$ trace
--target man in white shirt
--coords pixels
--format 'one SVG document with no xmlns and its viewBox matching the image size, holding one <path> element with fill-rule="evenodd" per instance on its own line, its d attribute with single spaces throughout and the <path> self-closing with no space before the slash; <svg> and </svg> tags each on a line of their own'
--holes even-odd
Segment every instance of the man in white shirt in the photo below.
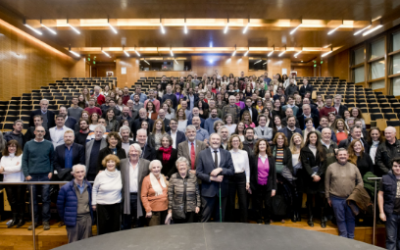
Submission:
<svg viewBox="0 0 400 250">
<path fill-rule="evenodd" d="M 178 121 L 174 118 L 172 119 L 171 119 L 169 124 L 170 128 L 170 131 L 166 132 L 171 136 L 173 142 L 172 147 L 175 149 L 177 149 L 179 144 L 184 141 L 186 140 L 185 134 L 182 132 L 178 130 Z"/>
<path fill-rule="evenodd" d="M 64 115 L 57 115 L 56 118 L 56 126 L 49 129 L 51 141 L 52 141 L 53 145 L 54 148 L 65 143 L 64 140 L 64 133 L 69 130 L 73 131 L 72 130 L 64 125 L 65 124 L 65 120 Z"/>
</svg>

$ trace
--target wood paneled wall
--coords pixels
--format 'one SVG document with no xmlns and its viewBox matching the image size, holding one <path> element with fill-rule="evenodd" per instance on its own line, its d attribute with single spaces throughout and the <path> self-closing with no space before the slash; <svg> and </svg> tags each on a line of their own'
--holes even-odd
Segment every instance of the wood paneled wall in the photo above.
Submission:
<svg viewBox="0 0 400 250">
<path fill-rule="evenodd" d="M 314 70 L 313 66 L 292 66 L 292 71 L 297 71 L 297 76 L 314 76 Z"/>
<path fill-rule="evenodd" d="M 347 49 L 333 56 L 328 58 L 321 66 L 321 76 L 325 76 L 323 77 L 330 76 L 338 77 L 341 79 L 345 79 L 350 82 L 349 75 L 349 50 Z"/>
<path fill-rule="evenodd" d="M 77 61 L 24 32 L 5 22 L 0 19 L 0 100 L 8 100 L 14 96 L 20 96 L 24 93 L 29 92 L 34 89 L 37 89 L 63 77 L 75 76 L 76 77 L 84 77 L 85 69 L 82 60 Z"/>
</svg>

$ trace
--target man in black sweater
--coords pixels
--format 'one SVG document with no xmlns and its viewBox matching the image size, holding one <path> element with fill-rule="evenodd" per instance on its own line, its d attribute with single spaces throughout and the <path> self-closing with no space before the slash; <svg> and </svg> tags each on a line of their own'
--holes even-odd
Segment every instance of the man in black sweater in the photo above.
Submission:
<svg viewBox="0 0 400 250">
<path fill-rule="evenodd" d="M 35 115 L 33 118 L 34 122 L 34 126 L 30 126 L 27 130 L 24 136 L 25 136 L 25 142 L 27 142 L 35 138 L 34 130 L 35 132 L 35 127 L 40 126 L 42 126 L 43 121 L 43 117 L 40 115 Z M 52 140 L 50 138 L 50 134 L 48 129 L 45 129 L 45 132 L 44 139 L 48 140 Z"/>
<path fill-rule="evenodd" d="M 87 137 L 89 133 L 90 132 L 89 127 L 88 121 L 84 120 L 85 119 L 80 119 L 79 124 L 80 128 L 79 132 L 76 132 L 75 135 L 75 143 L 77 143 L 83 146 L 85 146 Z"/>
</svg>

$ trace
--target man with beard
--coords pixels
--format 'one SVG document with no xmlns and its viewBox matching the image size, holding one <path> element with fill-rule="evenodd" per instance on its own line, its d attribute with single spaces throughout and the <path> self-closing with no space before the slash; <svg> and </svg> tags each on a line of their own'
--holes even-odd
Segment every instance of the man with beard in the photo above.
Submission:
<svg viewBox="0 0 400 250">
<path fill-rule="evenodd" d="M 73 131 L 66 131 L 64 134 L 64 144 L 56 147 L 54 154 L 54 168 L 57 172 L 57 175 L 60 180 L 69 181 L 73 179 L 73 175 L 71 174 L 72 170 L 72 166 L 79 164 L 85 164 L 85 155 L 84 148 L 81 144 L 74 143 L 75 136 Z"/>
<path fill-rule="evenodd" d="M 214 122 L 222 119 L 218 118 L 218 109 L 214 107 L 214 108 L 211 109 L 210 118 L 207 118 L 204 123 L 204 129 L 208 131 L 209 134 L 212 134 L 214 131 Z"/>
<path fill-rule="evenodd" d="M 36 115 L 33 117 L 34 125 L 35 126 L 30 126 L 27 130 L 24 136 L 25 138 L 25 142 L 27 142 L 35 138 L 35 136 L 34 132 L 36 127 L 41 126 L 42 126 L 43 122 L 43 117 L 40 115 Z M 44 139 L 48 140 L 52 140 L 50 138 L 50 134 L 48 130 L 49 129 L 45 129 L 45 132 Z"/>
<path fill-rule="evenodd" d="M 253 155 L 253 150 L 255 143 L 256 145 L 256 141 L 254 138 L 254 129 L 250 127 L 249 127 L 245 129 L 244 133 L 245 139 L 243 143 L 243 150 L 247 151 L 249 158 Z"/>
<path fill-rule="evenodd" d="M 228 128 L 225 126 L 221 126 L 218 132 L 219 136 L 220 134 L 221 140 L 221 148 L 226 149 L 227 149 L 228 145 L 228 141 L 230 136 Z"/>
<path fill-rule="evenodd" d="M 128 154 L 129 156 L 129 151 L 130 145 L 134 143 L 133 139 L 130 139 L 130 135 L 131 131 L 129 127 L 127 126 L 122 126 L 119 130 L 119 134 L 120 134 L 122 141 L 121 146 L 125 151 L 127 156 Z"/>
<path fill-rule="evenodd" d="M 80 129 L 79 132 L 75 133 L 75 143 L 77 143 L 83 146 L 86 144 L 87 137 L 89 134 L 90 130 L 89 129 L 89 125 L 87 120 L 81 119 L 79 122 Z"/>
<path fill-rule="evenodd" d="M 124 106 L 122 110 L 122 111 L 121 115 L 116 118 L 120 121 L 122 120 L 126 120 L 130 123 L 137 117 L 138 113 L 138 112 L 134 110 L 133 112 L 134 112 L 135 117 L 131 117 L 131 113 L 129 109 L 129 107 L 125 106 Z"/>
</svg>

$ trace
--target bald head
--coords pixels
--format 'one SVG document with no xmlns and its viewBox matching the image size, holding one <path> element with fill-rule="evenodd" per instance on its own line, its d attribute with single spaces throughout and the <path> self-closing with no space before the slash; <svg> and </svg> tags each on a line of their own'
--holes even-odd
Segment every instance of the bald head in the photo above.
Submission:
<svg viewBox="0 0 400 250">
<path fill-rule="evenodd" d="M 390 126 L 388 127 L 384 130 L 384 132 L 385 138 L 387 142 L 391 144 L 395 143 L 396 139 L 396 129 L 394 127 Z"/>
</svg>

